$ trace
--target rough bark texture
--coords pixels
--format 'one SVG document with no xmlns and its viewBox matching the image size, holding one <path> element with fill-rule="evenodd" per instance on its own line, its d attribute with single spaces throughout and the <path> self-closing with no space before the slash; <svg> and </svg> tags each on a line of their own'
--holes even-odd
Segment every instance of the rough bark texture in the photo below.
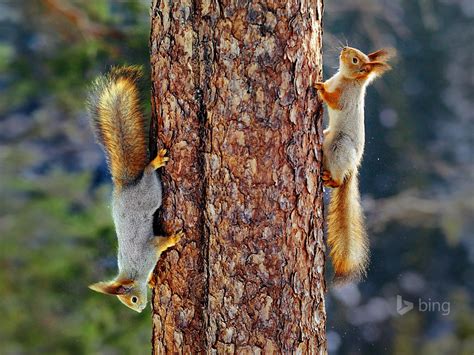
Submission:
<svg viewBox="0 0 474 355">
<path fill-rule="evenodd" d="M 320 178 L 321 146 L 321 106 L 311 85 L 321 76 L 321 33 L 322 0 L 269 2 L 261 1 L 157 1 L 152 4 L 151 56 L 153 91 L 153 118 L 152 133 L 156 133 L 158 144 L 169 149 L 171 160 L 163 171 L 164 197 L 161 217 L 166 233 L 183 228 L 187 236 L 178 246 L 165 254 L 155 270 L 157 280 L 153 300 L 153 353 L 279 353 L 294 350 L 309 354 L 326 353 L 324 293 L 324 260 L 322 190 Z"/>
</svg>

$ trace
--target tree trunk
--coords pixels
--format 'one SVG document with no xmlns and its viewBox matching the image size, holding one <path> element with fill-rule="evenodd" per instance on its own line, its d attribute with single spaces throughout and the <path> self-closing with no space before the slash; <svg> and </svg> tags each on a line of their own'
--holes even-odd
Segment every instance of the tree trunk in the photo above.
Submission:
<svg viewBox="0 0 474 355">
<path fill-rule="evenodd" d="M 321 33 L 322 0 L 269 2 L 261 1 L 154 1 L 152 6 L 151 56 L 152 72 L 152 147 L 159 145 L 169 149 L 170 161 L 163 172 L 164 201 L 160 214 L 163 229 L 168 233 L 183 229 L 187 235 L 179 245 L 164 254 L 155 271 L 156 285 L 153 295 L 153 348 L 155 354 L 173 353 L 279 353 L 294 350 L 307 354 L 326 353 L 324 290 L 324 260 L 322 186 L 320 181 L 322 107 L 312 86 L 321 76 Z"/>
</svg>

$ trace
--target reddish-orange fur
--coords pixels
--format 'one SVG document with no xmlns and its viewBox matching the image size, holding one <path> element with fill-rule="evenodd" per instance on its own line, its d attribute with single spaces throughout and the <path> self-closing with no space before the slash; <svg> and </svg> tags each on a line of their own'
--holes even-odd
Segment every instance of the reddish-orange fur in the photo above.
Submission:
<svg viewBox="0 0 474 355">
<path fill-rule="evenodd" d="M 99 142 L 104 148 L 114 184 L 118 188 L 132 183 L 140 177 L 147 164 L 148 157 L 147 152 L 147 140 L 144 120 L 141 110 L 139 92 L 137 86 L 137 81 L 140 75 L 139 69 L 135 67 L 112 68 L 111 73 L 98 79 L 95 84 L 90 103 L 93 116 L 93 123 L 96 127 L 95 131 Z"/>
<path fill-rule="evenodd" d="M 129 279 L 122 279 L 114 281 L 106 282 L 99 282 L 89 286 L 89 288 L 97 292 L 107 294 L 120 295 L 126 293 L 128 288 L 134 285 L 134 281 Z"/>
<path fill-rule="evenodd" d="M 378 50 L 367 55 L 370 61 L 380 61 L 385 62 L 392 58 L 396 56 L 396 50 L 393 48 L 385 48 Z"/>
<path fill-rule="evenodd" d="M 331 190 L 331 197 L 328 215 L 328 244 L 335 274 L 335 281 L 341 283 L 353 280 L 357 280 L 364 276 L 368 261 L 368 240 L 364 226 L 364 219 L 360 202 L 360 198 L 357 186 L 357 175 L 348 175 L 339 187 Z"/>
<path fill-rule="evenodd" d="M 322 98 L 328 105 L 329 106 L 334 109 L 339 110 L 341 109 L 340 102 L 340 98 L 342 90 L 338 88 L 333 92 L 326 91 L 326 90 L 323 83 L 323 85 L 319 87 L 319 91 Z"/>
</svg>

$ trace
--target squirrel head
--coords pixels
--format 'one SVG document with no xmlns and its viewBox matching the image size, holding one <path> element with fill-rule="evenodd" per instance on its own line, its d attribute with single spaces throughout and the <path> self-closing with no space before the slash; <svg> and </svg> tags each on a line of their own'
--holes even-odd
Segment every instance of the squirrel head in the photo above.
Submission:
<svg viewBox="0 0 474 355">
<path fill-rule="evenodd" d="M 391 58 L 395 56 L 395 50 L 391 48 L 381 49 L 367 55 L 357 49 L 349 47 L 344 47 L 340 54 L 340 70 L 345 78 L 362 80 L 371 79 L 380 76 L 387 71 L 391 69 L 391 66 L 386 62 Z"/>
<path fill-rule="evenodd" d="M 147 287 L 145 282 L 143 285 L 137 284 L 134 280 L 124 279 L 117 279 L 112 281 L 100 282 L 90 285 L 89 288 L 97 292 L 104 293 L 102 294 L 116 295 L 119 300 L 125 305 L 136 312 L 142 312 L 147 303 Z"/>
</svg>

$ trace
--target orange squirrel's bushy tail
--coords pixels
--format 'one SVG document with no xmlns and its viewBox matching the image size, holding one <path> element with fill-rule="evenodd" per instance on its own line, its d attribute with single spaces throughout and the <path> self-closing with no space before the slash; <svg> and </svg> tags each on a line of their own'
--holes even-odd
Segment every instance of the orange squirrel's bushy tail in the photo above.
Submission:
<svg viewBox="0 0 474 355">
<path fill-rule="evenodd" d="M 104 149 L 114 184 L 118 188 L 134 183 L 141 175 L 148 162 L 147 140 L 144 120 L 140 105 L 140 97 L 137 83 L 141 76 L 141 68 L 136 66 L 128 66 L 126 67 L 114 67 L 109 73 L 98 78 L 93 82 L 91 93 L 88 100 L 92 126 L 97 140 Z"/>
<path fill-rule="evenodd" d="M 328 215 L 328 244 L 330 248 L 330 253 L 335 273 L 335 283 L 340 284 L 350 281 L 357 280 L 365 276 L 369 258 L 369 244 L 364 224 L 364 220 L 358 187 L 358 181 L 357 172 L 353 172 L 346 177 L 343 183 L 339 188 L 332 189 Z"/>
</svg>

